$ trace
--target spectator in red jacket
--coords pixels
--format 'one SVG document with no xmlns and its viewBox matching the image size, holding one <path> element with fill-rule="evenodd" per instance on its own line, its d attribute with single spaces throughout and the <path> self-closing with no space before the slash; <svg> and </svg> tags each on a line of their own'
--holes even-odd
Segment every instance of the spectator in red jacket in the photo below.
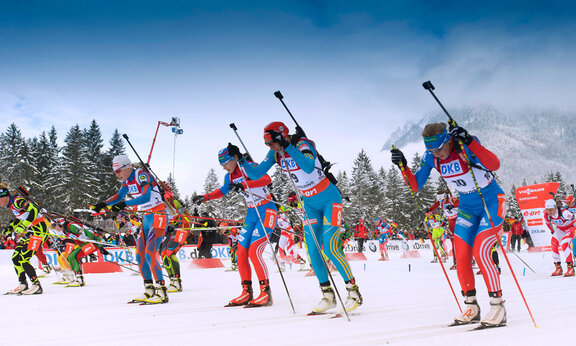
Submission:
<svg viewBox="0 0 576 346">
<path fill-rule="evenodd" d="M 515 220 L 511 227 L 511 234 L 512 232 L 511 241 L 511 250 L 514 251 L 515 247 L 515 243 L 517 243 L 517 250 L 519 253 L 521 246 L 521 238 L 523 233 L 523 229 L 522 222 L 519 220 Z"/>
<path fill-rule="evenodd" d="M 13 237 L 6 237 L 6 239 L 3 243 L 4 249 L 14 249 L 16 245 L 15 241 L 11 238 Z"/>
<path fill-rule="evenodd" d="M 368 230 L 364 224 L 364 220 L 360 218 L 358 225 L 355 226 L 354 231 L 355 229 L 354 236 L 357 241 L 358 245 L 358 252 L 362 254 L 363 250 L 364 241 L 366 241 L 368 234 Z"/>
</svg>

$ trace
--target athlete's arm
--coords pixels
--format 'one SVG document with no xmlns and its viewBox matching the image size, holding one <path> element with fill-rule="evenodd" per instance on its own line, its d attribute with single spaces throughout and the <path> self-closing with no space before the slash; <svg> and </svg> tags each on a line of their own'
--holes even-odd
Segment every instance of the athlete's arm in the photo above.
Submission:
<svg viewBox="0 0 576 346">
<path fill-rule="evenodd" d="M 500 162 L 497 156 L 489 150 L 482 146 L 477 138 L 473 136 L 473 140 L 467 147 L 486 168 L 491 171 L 495 171 L 499 169 L 500 165 Z"/>
<path fill-rule="evenodd" d="M 312 145 L 305 141 L 301 140 L 295 145 L 299 148 L 294 147 L 291 143 L 285 150 L 305 173 L 312 173 L 315 168 L 316 152 Z"/>
<path fill-rule="evenodd" d="M 240 165 L 245 171 L 248 177 L 252 180 L 257 180 L 264 176 L 272 166 L 276 163 L 275 154 L 274 150 L 269 150 L 269 151 L 263 161 L 258 165 L 253 165 L 244 161 Z"/>
</svg>

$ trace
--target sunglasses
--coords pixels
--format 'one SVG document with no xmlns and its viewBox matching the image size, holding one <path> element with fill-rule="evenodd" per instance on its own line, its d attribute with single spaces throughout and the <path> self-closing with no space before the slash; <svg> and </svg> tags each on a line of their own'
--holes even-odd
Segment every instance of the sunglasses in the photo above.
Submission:
<svg viewBox="0 0 576 346">
<path fill-rule="evenodd" d="M 446 145 L 448 142 L 447 140 L 446 142 L 441 145 L 441 146 L 437 148 L 428 149 L 426 150 L 432 153 L 436 153 L 439 152 L 444 149 Z"/>
</svg>

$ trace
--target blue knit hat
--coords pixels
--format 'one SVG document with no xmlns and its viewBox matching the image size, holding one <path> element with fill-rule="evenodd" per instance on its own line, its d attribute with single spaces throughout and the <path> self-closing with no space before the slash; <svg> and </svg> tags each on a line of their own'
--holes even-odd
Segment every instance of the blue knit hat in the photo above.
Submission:
<svg viewBox="0 0 576 346">
<path fill-rule="evenodd" d="M 229 156 L 228 148 L 223 148 L 225 149 L 221 149 L 218 154 L 218 159 L 220 164 L 223 165 L 232 160 L 233 159 L 234 159 L 230 154 Z"/>
<path fill-rule="evenodd" d="M 428 150 L 433 150 L 441 148 L 444 144 L 448 142 L 451 137 L 449 135 L 446 128 L 439 134 L 433 135 L 428 137 L 424 137 L 424 139 L 425 145 Z"/>
</svg>

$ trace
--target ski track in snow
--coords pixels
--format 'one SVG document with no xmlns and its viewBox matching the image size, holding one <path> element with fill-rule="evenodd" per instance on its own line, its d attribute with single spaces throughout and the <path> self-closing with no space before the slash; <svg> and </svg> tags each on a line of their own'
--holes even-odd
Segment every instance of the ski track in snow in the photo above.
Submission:
<svg viewBox="0 0 576 346">
<path fill-rule="evenodd" d="M 380 345 L 387 344 L 412 345 L 533 345 L 571 340 L 570 318 L 574 313 L 576 302 L 572 297 L 576 283 L 576 278 L 550 277 L 553 267 L 550 254 L 521 252 L 520 256 L 538 273 L 531 273 L 514 255 L 508 255 L 539 328 L 535 328 L 502 255 L 502 284 L 508 317 L 508 326 L 501 328 L 469 331 L 478 325 L 447 327 L 459 311 L 439 265 L 428 258 L 407 259 L 393 258 L 388 262 L 351 262 L 365 304 L 350 314 L 351 323 L 345 317 L 333 319 L 331 314 L 315 316 L 306 315 L 321 298 L 316 277 L 304 277 L 305 272 L 289 271 L 284 273 L 296 311 L 294 315 L 279 275 L 269 261 L 274 306 L 260 308 L 224 307 L 227 301 L 242 292 L 238 272 L 225 272 L 224 268 L 210 269 L 187 269 L 187 263 L 182 263 L 184 292 L 169 294 L 169 304 L 143 306 L 126 303 L 143 291 L 142 279 L 128 271 L 121 273 L 85 275 L 86 287 L 68 288 L 50 284 L 58 279 L 55 273 L 41 279 L 45 294 L 32 296 L 0 296 L 2 336 L 0 344 L 7 345 L 157 345 L 161 342 L 189 344 L 200 342 L 211 345 L 270 345 Z M 5 292 L 18 285 L 15 273 L 9 263 L 0 263 L 0 291 Z M 483 279 L 476 275 L 478 297 L 483 315 L 489 311 L 489 303 Z M 334 277 L 343 300 L 347 296 L 343 281 L 337 273 Z M 450 271 L 449 276 L 462 306 L 456 272 Z M 255 296 L 260 289 L 254 284 Z"/>
</svg>

